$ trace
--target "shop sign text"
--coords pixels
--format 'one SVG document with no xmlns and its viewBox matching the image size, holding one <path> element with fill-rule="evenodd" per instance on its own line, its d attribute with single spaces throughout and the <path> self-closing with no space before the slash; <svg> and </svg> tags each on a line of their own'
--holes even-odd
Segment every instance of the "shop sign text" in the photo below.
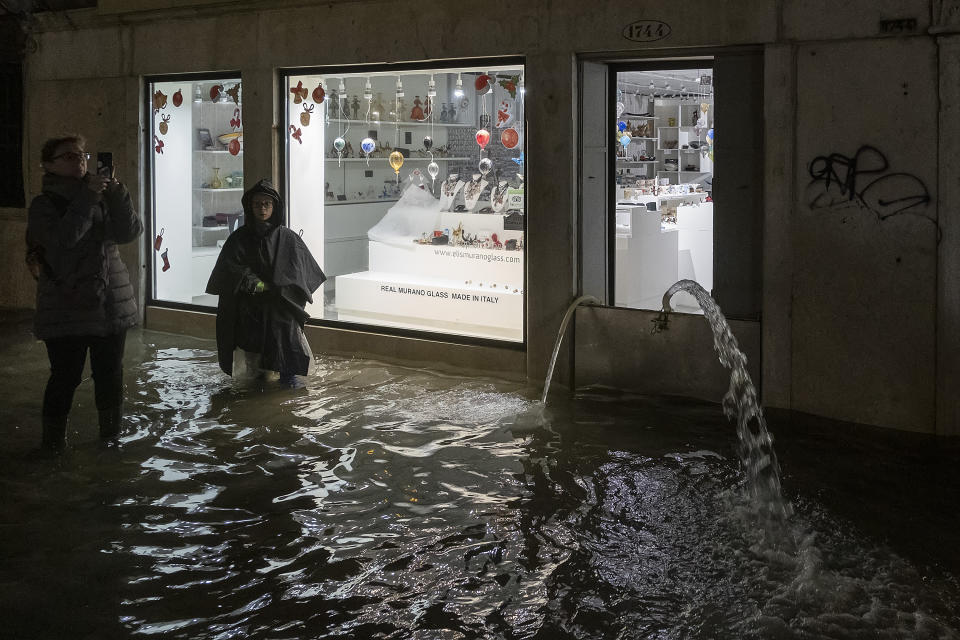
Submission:
<svg viewBox="0 0 960 640">
<path fill-rule="evenodd" d="M 623 30 L 623 36 L 627 39 L 636 42 L 650 42 L 660 40 L 670 35 L 671 31 L 671 27 L 667 24 L 663 22 L 654 20 L 640 20 L 627 25 Z"/>
</svg>

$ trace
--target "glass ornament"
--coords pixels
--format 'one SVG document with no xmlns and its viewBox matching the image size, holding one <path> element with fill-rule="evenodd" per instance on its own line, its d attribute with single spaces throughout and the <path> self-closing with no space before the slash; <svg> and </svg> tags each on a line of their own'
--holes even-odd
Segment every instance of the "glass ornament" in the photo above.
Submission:
<svg viewBox="0 0 960 640">
<path fill-rule="evenodd" d="M 334 149 L 336 150 L 339 155 L 344 150 L 345 146 L 345 140 L 341 137 L 338 136 L 333 142 Z"/>
<path fill-rule="evenodd" d="M 621 102 L 617 102 L 616 105 L 616 115 L 618 119 L 622 113 L 623 113 L 625 109 L 625 105 Z"/>
<path fill-rule="evenodd" d="M 520 136 L 516 129 L 509 127 L 511 128 L 504 129 L 501 134 L 501 142 L 506 149 L 513 149 L 520 143 Z"/>
<path fill-rule="evenodd" d="M 485 129 L 481 129 L 476 132 L 475 137 L 477 142 L 481 149 L 485 149 L 490 139 L 490 133 Z"/>
<path fill-rule="evenodd" d="M 625 148 L 630 144 L 631 140 L 631 136 L 624 134 L 624 135 L 620 137 L 619 141 L 621 145 Z"/>
<path fill-rule="evenodd" d="M 361 147 L 362 151 L 368 155 L 372 153 L 376 145 L 374 140 L 368 137 L 361 140 Z"/>
<path fill-rule="evenodd" d="M 389 157 L 389 163 L 391 167 L 394 170 L 397 177 L 397 182 L 399 185 L 399 171 L 404 163 L 404 156 L 398 151 L 393 151 Z"/>
<path fill-rule="evenodd" d="M 493 161 L 489 158 L 484 158 L 479 161 L 478 167 L 481 173 L 485 177 L 491 171 L 493 167 Z"/>
<path fill-rule="evenodd" d="M 427 171 L 430 176 L 432 180 L 432 186 L 435 184 L 435 180 L 438 174 L 440 169 L 438 164 L 432 160 L 427 166 Z"/>
<path fill-rule="evenodd" d="M 623 132 L 625 131 L 627 126 L 625 122 L 623 121 L 619 121 L 617 127 L 618 127 L 618 131 Z"/>
<path fill-rule="evenodd" d="M 432 137 L 426 135 L 423 139 L 423 143 L 424 149 L 429 152 L 433 145 L 433 141 Z"/>
</svg>

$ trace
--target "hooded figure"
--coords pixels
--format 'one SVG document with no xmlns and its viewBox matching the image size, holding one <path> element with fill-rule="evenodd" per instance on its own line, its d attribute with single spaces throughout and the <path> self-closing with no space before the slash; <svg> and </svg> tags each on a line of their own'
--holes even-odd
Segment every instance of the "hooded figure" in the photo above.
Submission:
<svg viewBox="0 0 960 640">
<path fill-rule="evenodd" d="M 219 365 L 224 372 L 233 375 L 233 355 L 235 347 L 259 355 L 258 368 L 280 372 L 282 384 L 295 383 L 295 375 L 307 375 L 311 356 L 302 328 L 309 316 L 303 308 L 326 278 L 301 237 L 285 226 L 283 200 L 269 181 L 261 180 L 243 195 L 244 224 L 230 235 L 223 246 L 206 288 L 207 293 L 219 296 L 216 326 Z"/>
</svg>

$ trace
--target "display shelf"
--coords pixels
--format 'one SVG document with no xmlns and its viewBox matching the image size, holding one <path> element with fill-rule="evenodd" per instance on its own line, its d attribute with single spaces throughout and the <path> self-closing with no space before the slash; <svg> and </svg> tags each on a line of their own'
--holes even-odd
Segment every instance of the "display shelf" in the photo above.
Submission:
<svg viewBox="0 0 960 640">
<path fill-rule="evenodd" d="M 204 154 L 224 154 L 233 155 L 235 154 L 230 154 L 229 150 L 211 150 L 205 149 L 201 150 L 199 149 L 195 149 L 194 152 Z M 237 154 L 234 155 L 237 157 L 243 156 L 243 151 L 241 151 Z"/>
<path fill-rule="evenodd" d="M 345 200 L 341 201 L 333 200 L 325 200 L 324 206 L 334 206 L 360 204 L 383 203 L 391 203 L 399 201 L 395 198 L 391 199 L 384 199 L 379 199 Z"/>
<path fill-rule="evenodd" d="M 654 160 L 646 161 L 627 161 L 618 159 L 616 164 L 623 165 L 638 165 L 655 164 L 659 161 Z"/>
<path fill-rule="evenodd" d="M 230 229 L 227 225 L 209 226 L 197 225 L 193 225 L 193 229 L 196 230 L 205 232 L 208 231 L 225 231 Z"/>
<path fill-rule="evenodd" d="M 324 159 L 328 162 L 367 162 L 368 158 L 328 158 L 330 157 Z M 434 157 L 433 161 L 467 161 L 472 160 L 472 158 L 466 157 Z M 416 158 L 404 158 L 404 162 L 423 161 L 429 162 L 431 158 L 424 158 L 418 157 Z M 373 157 L 368 160 L 378 162 L 389 162 L 389 157 Z"/>
<path fill-rule="evenodd" d="M 425 121 L 406 121 L 382 120 L 378 121 L 356 120 L 351 120 L 330 118 L 326 124 L 334 124 L 363 125 L 371 127 L 398 126 L 432 126 L 440 128 L 473 127 L 470 123 L 429 122 L 429 120 Z"/>
<path fill-rule="evenodd" d="M 242 192 L 245 190 L 241 187 L 242 188 L 209 188 L 201 187 L 199 188 L 194 188 L 195 191 L 204 192 Z"/>
</svg>

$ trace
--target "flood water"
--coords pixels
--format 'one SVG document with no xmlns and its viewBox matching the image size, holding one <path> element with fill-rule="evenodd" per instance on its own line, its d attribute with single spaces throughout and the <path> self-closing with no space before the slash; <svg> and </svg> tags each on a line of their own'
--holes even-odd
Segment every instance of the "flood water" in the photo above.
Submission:
<svg viewBox="0 0 960 640">
<path fill-rule="evenodd" d="M 781 466 L 783 493 L 794 511 L 786 520 L 765 520 L 747 499 L 734 426 L 723 418 L 719 404 L 585 392 L 570 400 L 557 391 L 546 414 L 540 414 L 534 388 L 488 378 L 456 377 L 365 360 L 323 357 L 305 389 L 233 384 L 217 367 L 213 342 L 140 330 L 129 333 L 127 355 L 127 434 L 118 450 L 98 446 L 90 380 L 78 390 L 66 454 L 39 460 L 30 453 L 39 440 L 39 406 L 47 369 L 43 345 L 31 339 L 27 320 L 20 316 L 1 325 L 0 378 L 6 393 L 0 412 L 0 638 L 443 638 L 960 638 L 960 449 L 952 441 L 766 412 Z"/>
</svg>

